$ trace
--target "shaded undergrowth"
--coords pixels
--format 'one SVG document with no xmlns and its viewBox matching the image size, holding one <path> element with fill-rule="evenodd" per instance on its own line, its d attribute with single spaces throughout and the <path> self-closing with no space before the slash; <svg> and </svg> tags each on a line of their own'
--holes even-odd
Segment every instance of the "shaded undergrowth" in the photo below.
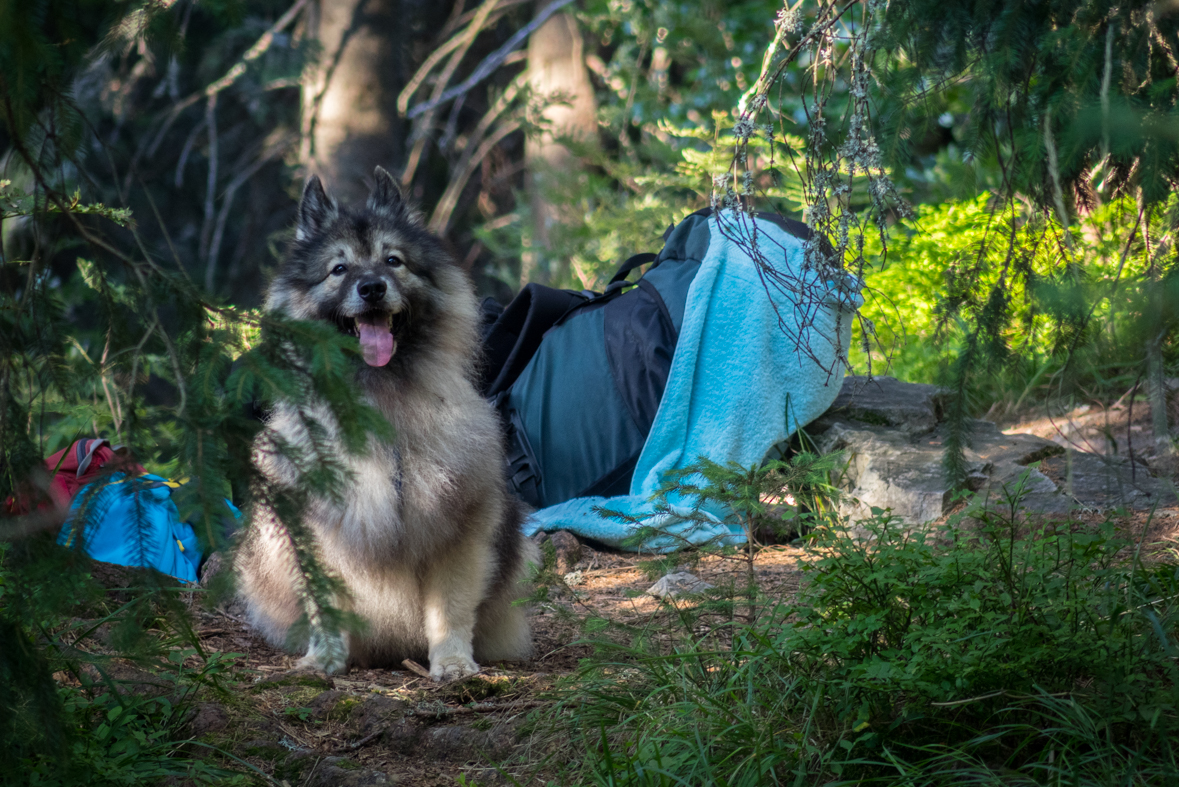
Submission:
<svg viewBox="0 0 1179 787">
<path fill-rule="evenodd" d="M 933 532 L 910 529 L 883 511 L 854 527 L 833 519 L 807 537 L 806 583 L 794 600 L 760 598 L 754 620 L 731 612 L 753 606 L 719 590 L 677 605 L 678 632 L 621 631 L 613 626 L 561 692 L 547 720 L 574 749 L 557 746 L 554 760 L 567 761 L 561 782 L 612 785 L 886 784 L 891 785 L 1174 784 L 1179 777 L 1179 688 L 1176 637 L 1179 621 L 1179 569 L 1174 562 L 1140 559 L 1140 545 L 1121 537 L 1111 520 L 1097 526 L 1029 519 L 1021 514 L 1016 493 L 1000 506 L 974 507 Z"/>
<path fill-rule="evenodd" d="M 31 539 L 16 547 L 0 542 L 0 609 L 4 624 L 0 634 L 0 746 L 0 784 L 34 785 L 247 784 L 261 774 L 231 755 L 193 739 L 187 728 L 198 695 L 226 695 L 221 678 L 234 668 L 236 656 L 202 649 L 176 580 L 146 570 L 122 569 L 120 586 L 129 578 L 131 586 L 109 591 L 88 569 L 115 570 L 53 545 L 48 539 Z"/>
</svg>

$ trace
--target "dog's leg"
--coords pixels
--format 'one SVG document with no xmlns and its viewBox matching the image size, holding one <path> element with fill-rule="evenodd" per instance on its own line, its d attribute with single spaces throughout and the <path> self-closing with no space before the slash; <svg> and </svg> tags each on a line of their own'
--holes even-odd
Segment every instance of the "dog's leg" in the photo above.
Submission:
<svg viewBox="0 0 1179 787">
<path fill-rule="evenodd" d="M 485 600 L 478 613 L 475 640 L 475 655 L 481 661 L 518 661 L 528 659 L 532 654 L 531 634 L 526 608 L 514 603 L 530 594 L 529 580 L 536 566 L 541 564 L 540 552 L 532 541 L 514 532 L 510 537 L 518 538 L 521 546 L 519 564 L 510 581 L 496 590 Z M 519 527 L 513 521 L 512 528 Z"/>
<path fill-rule="evenodd" d="M 424 579 L 424 614 L 431 676 L 435 681 L 451 680 L 474 674 L 479 669 L 473 658 L 472 644 L 477 610 L 485 595 L 490 569 L 487 545 L 473 539 L 458 547 L 443 559 L 432 562 Z"/>
</svg>

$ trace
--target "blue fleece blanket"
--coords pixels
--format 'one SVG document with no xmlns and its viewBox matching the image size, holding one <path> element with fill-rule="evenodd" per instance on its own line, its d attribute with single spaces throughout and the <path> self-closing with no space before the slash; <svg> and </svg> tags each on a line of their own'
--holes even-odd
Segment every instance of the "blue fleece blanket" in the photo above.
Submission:
<svg viewBox="0 0 1179 787">
<path fill-rule="evenodd" d="M 535 512 L 524 525 L 526 534 L 564 529 L 615 548 L 636 549 L 629 541 L 640 527 L 656 527 L 667 534 L 648 539 L 638 548 L 645 552 L 669 552 L 687 543 L 741 543 L 745 539 L 739 526 L 726 521 L 726 511 L 712 511 L 714 522 L 690 522 L 676 515 L 675 500 L 670 511 L 656 515 L 651 500 L 667 471 L 693 464 L 701 455 L 719 463 L 736 462 L 747 467 L 761 462 L 771 448 L 824 412 L 839 393 L 845 368 L 835 359 L 847 352 L 854 312 L 861 304 L 859 282 L 850 276 L 836 282 L 826 281 L 804 265 L 804 242 L 772 223 L 725 211 L 710 219 L 710 245 L 686 299 L 685 314 L 664 396 L 632 478 L 630 495 L 609 498 L 595 497 L 577 498 Z M 775 268 L 773 283 L 768 288 L 749 251 L 756 248 Z M 622 519 L 602 517 L 603 509 L 624 515 Z"/>
</svg>

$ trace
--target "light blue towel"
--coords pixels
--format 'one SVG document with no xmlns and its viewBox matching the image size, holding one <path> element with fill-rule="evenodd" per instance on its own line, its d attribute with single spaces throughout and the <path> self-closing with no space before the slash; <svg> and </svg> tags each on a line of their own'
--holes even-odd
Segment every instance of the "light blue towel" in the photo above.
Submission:
<svg viewBox="0 0 1179 787">
<path fill-rule="evenodd" d="M 804 268 L 804 243 L 775 224 L 726 211 L 710 219 L 711 242 L 687 296 L 685 315 L 661 404 L 632 477 L 629 495 L 609 498 L 595 497 L 577 498 L 535 512 L 524 524 L 526 534 L 564 529 L 612 547 L 635 549 L 626 543 L 640 527 L 655 526 L 677 537 L 657 536 L 641 545 L 644 552 L 671 552 L 686 540 L 692 544 L 744 542 L 740 526 L 725 522 L 722 510 L 712 524 L 689 523 L 668 513 L 655 518 L 651 500 L 667 471 L 691 465 L 703 456 L 722 464 L 732 461 L 748 467 L 761 462 L 771 448 L 827 410 L 839 392 L 845 370 L 836 357 L 847 355 L 854 312 L 862 304 L 858 281 L 848 276 L 835 284 Z M 749 251 L 754 247 L 776 268 L 778 286 L 766 286 Z M 606 509 L 634 519 L 637 523 L 602 517 L 597 510 Z"/>
</svg>

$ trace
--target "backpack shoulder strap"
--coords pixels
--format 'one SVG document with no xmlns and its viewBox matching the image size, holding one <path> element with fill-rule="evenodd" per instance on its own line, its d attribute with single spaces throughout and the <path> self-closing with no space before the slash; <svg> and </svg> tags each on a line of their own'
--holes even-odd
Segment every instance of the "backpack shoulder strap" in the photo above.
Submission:
<svg viewBox="0 0 1179 787">
<path fill-rule="evenodd" d="M 641 265 L 655 261 L 659 255 L 647 252 L 634 255 L 624 262 L 610 280 L 610 285 L 624 281 L 630 272 Z"/>
</svg>

